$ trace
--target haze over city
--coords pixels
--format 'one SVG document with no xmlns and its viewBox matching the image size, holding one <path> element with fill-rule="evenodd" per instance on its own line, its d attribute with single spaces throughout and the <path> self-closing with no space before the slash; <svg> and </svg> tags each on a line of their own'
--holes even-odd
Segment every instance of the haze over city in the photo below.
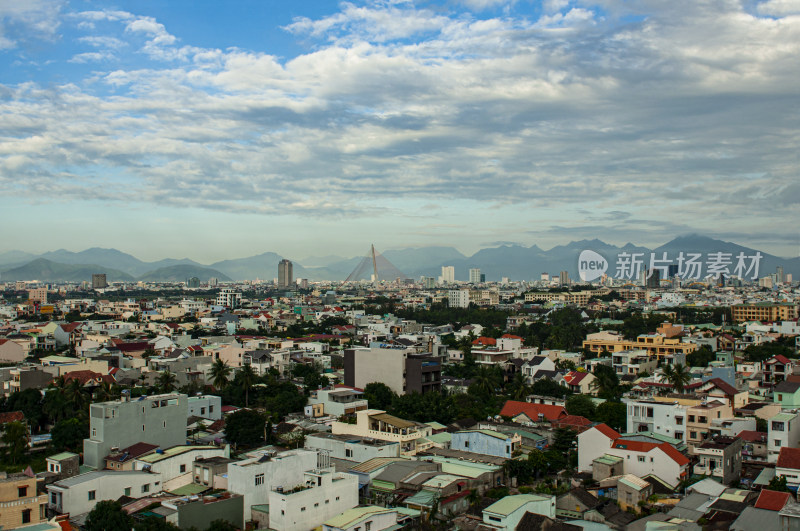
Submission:
<svg viewBox="0 0 800 531">
<path fill-rule="evenodd" d="M 508 242 L 547 248 L 583 238 L 656 247 L 679 235 L 697 232 L 790 258 L 798 255 L 797 221 L 800 192 L 797 169 L 800 26 L 797 2 L 614 2 L 527 1 L 399 2 L 118 2 L 114 4 L 37 0 L 0 5 L 0 187 L 0 222 L 5 228 L 25 226 L 25 231 L 5 230 L 0 249 L 40 253 L 61 248 L 118 247 L 144 260 L 189 256 L 205 263 L 271 251 L 298 258 L 331 254 L 356 257 L 373 241 L 383 249 L 450 244 L 466 254 Z"/>
</svg>

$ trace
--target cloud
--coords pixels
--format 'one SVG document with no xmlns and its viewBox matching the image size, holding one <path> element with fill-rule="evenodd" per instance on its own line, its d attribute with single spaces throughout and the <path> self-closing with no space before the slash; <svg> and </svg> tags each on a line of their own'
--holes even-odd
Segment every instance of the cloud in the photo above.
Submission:
<svg viewBox="0 0 800 531">
<path fill-rule="evenodd" d="M 54 41 L 57 37 L 60 24 L 59 15 L 63 5 L 62 0 L 27 0 L 22 2 L 8 1 L 0 3 L 0 50 L 15 48 L 21 44 L 32 43 L 38 40 Z"/>
<path fill-rule="evenodd" d="M 48 181 L 64 194 L 92 193 L 99 180 L 108 196 L 171 207 L 320 217 L 393 215 L 410 210 L 395 202 L 468 205 L 490 218 L 523 216 L 557 236 L 612 229 L 634 241 L 670 230 L 685 232 L 702 228 L 765 232 L 771 227 L 794 227 L 798 200 L 796 147 L 800 139 L 795 112 L 800 98 L 800 21 L 762 3 L 752 14 L 734 2 L 646 3 L 609 2 L 549 2 L 539 19 L 507 13 L 481 20 L 466 11 L 434 11 L 407 3 L 344 4 L 333 16 L 297 19 L 286 28 L 308 51 L 284 60 L 271 50 L 212 49 L 181 43 L 156 19 L 118 11 L 80 12 L 71 19 L 98 25 L 78 42 L 91 47 L 70 60 L 96 63 L 137 50 L 143 62 L 134 68 L 121 62 L 60 85 L 28 83 L 1 87 L 0 112 L 13 125 L 0 132 L 0 184 L 13 195 L 48 194 Z M 486 235 L 491 241 L 524 237 L 516 226 L 513 234 Z M 731 220 L 730 209 L 761 214 Z"/>
</svg>

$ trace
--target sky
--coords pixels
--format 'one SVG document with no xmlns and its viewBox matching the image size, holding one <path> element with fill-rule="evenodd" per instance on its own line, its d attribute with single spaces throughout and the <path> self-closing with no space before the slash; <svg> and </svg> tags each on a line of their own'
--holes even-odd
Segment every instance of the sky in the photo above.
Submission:
<svg viewBox="0 0 800 531">
<path fill-rule="evenodd" d="M 580 239 L 655 246 L 687 233 L 701 233 L 791 258 L 800 254 L 800 0 L 597 0 L 500 0 L 301 2 L 266 0 L 124 1 L 0 0 L 0 252 L 15 249 L 37 253 L 62 248 L 114 247 L 146 260 L 187 257 L 206 263 L 270 251 L 294 257 L 363 254 L 373 242 L 378 250 L 447 244 L 469 255 L 481 248 L 509 243 L 546 248 Z"/>
</svg>

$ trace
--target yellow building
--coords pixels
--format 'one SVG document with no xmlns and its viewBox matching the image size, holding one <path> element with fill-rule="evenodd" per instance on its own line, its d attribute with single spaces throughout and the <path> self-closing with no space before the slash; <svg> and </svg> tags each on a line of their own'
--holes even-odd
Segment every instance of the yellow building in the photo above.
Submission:
<svg viewBox="0 0 800 531">
<path fill-rule="evenodd" d="M 47 521 L 45 512 L 47 501 L 47 494 L 37 494 L 37 481 L 35 477 L 30 477 L 23 474 L 13 474 L 9 475 L 4 472 L 0 472 L 0 528 L 5 529 L 11 529 L 31 524 L 41 523 Z"/>
<path fill-rule="evenodd" d="M 668 338 L 660 334 L 651 334 L 638 336 L 635 341 L 625 340 L 620 334 L 613 332 L 601 332 L 594 334 L 589 334 L 582 345 L 584 349 L 588 348 L 591 352 L 599 354 L 605 351 L 612 353 L 637 349 L 647 350 L 648 354 L 661 357 L 673 354 L 688 354 L 697 350 L 698 346 L 693 343 L 682 343 L 679 338 Z"/>
<path fill-rule="evenodd" d="M 696 450 L 704 441 L 710 437 L 710 430 L 713 419 L 726 419 L 733 418 L 733 409 L 729 404 L 714 400 L 708 402 L 693 406 L 687 409 L 687 441 L 690 454 L 694 455 Z"/>
<path fill-rule="evenodd" d="M 732 317 L 734 322 L 759 321 L 773 322 L 777 321 L 794 320 L 798 318 L 798 308 L 797 304 L 791 303 L 784 303 L 760 302 L 759 303 L 743 304 L 732 306 Z"/>
</svg>

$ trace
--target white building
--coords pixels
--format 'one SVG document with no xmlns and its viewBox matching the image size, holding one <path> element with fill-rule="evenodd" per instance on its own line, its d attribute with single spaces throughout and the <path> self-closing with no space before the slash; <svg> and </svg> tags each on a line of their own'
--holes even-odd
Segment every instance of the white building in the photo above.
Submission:
<svg viewBox="0 0 800 531">
<path fill-rule="evenodd" d="M 775 463 L 782 448 L 797 448 L 800 444 L 800 415 L 795 411 L 782 411 L 768 420 L 768 451 L 767 460 L 771 463 Z"/>
<path fill-rule="evenodd" d="M 627 433 L 651 432 L 687 442 L 686 422 L 688 406 L 682 405 L 677 402 L 658 402 L 644 399 L 640 400 L 630 399 L 623 400 L 627 407 Z"/>
<path fill-rule="evenodd" d="M 161 475 L 140 471 L 120 471 L 102 470 L 89 472 L 61 480 L 47 486 L 49 503 L 49 508 L 61 514 L 68 513 L 73 516 L 90 512 L 99 501 L 108 500 L 116 500 L 124 495 L 133 498 L 140 498 L 161 491 Z"/>
<path fill-rule="evenodd" d="M 448 306 L 452 308 L 468 308 L 470 301 L 470 291 L 467 289 L 463 289 L 459 290 L 448 290 Z"/>
<path fill-rule="evenodd" d="M 279 454 L 264 453 L 259 456 L 228 464 L 228 491 L 244 496 L 245 520 L 252 520 L 251 509 L 253 505 L 260 505 L 269 503 L 269 492 L 276 487 L 290 488 L 303 482 L 305 472 L 317 466 L 317 452 L 303 449 L 286 451 Z"/>
<path fill-rule="evenodd" d="M 221 397 L 213 395 L 202 395 L 198 396 L 193 396 L 188 398 L 188 415 L 202 418 L 214 421 L 219 420 L 222 416 L 221 407 L 222 409 Z"/>
<path fill-rule="evenodd" d="M 473 268 L 469 269 L 469 282 L 475 284 L 482 282 L 481 281 L 481 272 L 480 268 Z"/>
<path fill-rule="evenodd" d="M 441 282 L 446 284 L 449 283 L 451 284 L 455 282 L 455 266 L 442 266 Z"/>
<path fill-rule="evenodd" d="M 269 494 L 269 528 L 278 531 L 307 531 L 321 526 L 325 521 L 358 505 L 358 477 L 352 474 L 335 472 L 333 468 L 324 468 L 306 472 L 304 479 L 300 484 L 282 488 L 280 491 L 273 489 Z"/>
<path fill-rule="evenodd" d="M 483 510 L 483 524 L 493 529 L 502 529 L 515 530 L 520 521 L 527 512 L 546 516 L 550 518 L 555 518 L 556 506 L 556 497 L 550 495 L 519 494 L 504 497 Z"/>
<path fill-rule="evenodd" d="M 232 288 L 222 288 L 218 294 L 216 300 L 216 305 L 233 309 L 238 307 L 241 303 L 242 295 L 241 293 Z"/>
<path fill-rule="evenodd" d="M 131 399 L 124 394 L 122 400 L 97 403 L 90 405 L 90 438 L 84 440 L 84 463 L 92 468 L 99 469 L 103 467 L 103 460 L 110 452 L 112 448 L 125 448 L 139 442 L 146 442 L 166 448 L 184 444 L 186 440 L 188 411 L 187 395 L 174 393 Z"/>
<path fill-rule="evenodd" d="M 316 433 L 305 436 L 305 448 L 312 450 L 321 450 L 328 453 L 331 458 L 353 461 L 360 463 L 376 457 L 398 457 L 400 453 L 400 444 L 396 442 L 384 441 L 377 439 L 356 437 L 352 435 L 335 435 L 331 433 Z"/>
<path fill-rule="evenodd" d="M 148 470 L 160 474 L 166 490 L 174 489 L 192 482 L 193 465 L 195 460 L 216 457 L 230 457 L 229 447 L 227 445 L 223 448 L 212 446 L 178 446 L 166 449 L 158 449 L 154 452 L 135 460 L 134 465 L 134 470 Z"/>
<path fill-rule="evenodd" d="M 354 414 L 357 412 L 368 408 L 368 401 L 363 398 L 363 392 L 345 388 L 337 389 L 323 389 L 312 392 L 307 405 L 306 409 L 311 408 L 312 415 L 306 415 L 316 417 L 323 415 L 329 415 L 337 417 L 348 414 Z M 321 407 L 321 411 L 317 408 L 312 407 L 318 403 Z"/>
</svg>

